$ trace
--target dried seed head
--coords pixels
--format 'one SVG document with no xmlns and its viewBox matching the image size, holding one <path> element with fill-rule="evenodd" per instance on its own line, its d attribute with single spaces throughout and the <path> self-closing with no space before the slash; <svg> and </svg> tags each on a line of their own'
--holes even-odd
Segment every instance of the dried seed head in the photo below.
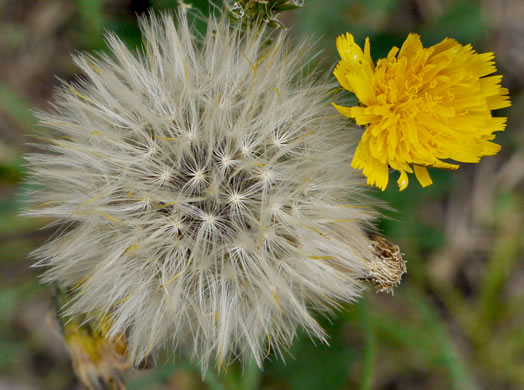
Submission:
<svg viewBox="0 0 524 390">
<path fill-rule="evenodd" d="M 371 282 L 378 292 L 388 292 L 393 294 L 393 288 L 400 283 L 402 276 L 406 271 L 406 265 L 399 247 L 381 236 L 376 235 L 371 238 L 370 246 L 374 257 L 371 263 L 367 279 Z"/>
<path fill-rule="evenodd" d="M 308 60 L 306 42 L 292 49 L 284 31 L 277 35 L 268 48 L 262 28 L 237 31 L 227 19 L 208 21 L 208 34 L 200 41 L 181 12 L 176 26 L 170 15 L 141 21 L 145 48 L 135 56 L 113 35 L 108 40 L 112 55 L 97 59 L 83 54 L 75 59 L 87 77 L 80 84 L 65 86 L 56 99 L 54 113 L 40 113 L 41 123 L 51 131 L 38 146 L 42 152 L 30 155 L 32 190 L 30 215 L 55 218 L 68 229 L 33 254 L 47 270 L 44 279 L 77 291 L 64 314 L 111 318 L 110 337 L 125 333 L 129 358 L 138 361 L 166 346 L 185 351 L 199 360 L 204 371 L 211 359 L 221 366 L 241 357 L 253 356 L 259 365 L 271 350 L 281 355 L 301 325 L 310 335 L 325 340 L 324 331 L 312 316 L 313 312 L 330 313 L 339 303 L 355 301 L 364 289 L 363 278 L 377 259 L 366 233 L 377 217 L 359 174 L 349 168 L 357 135 L 325 100 L 335 85 L 304 67 Z"/>
</svg>

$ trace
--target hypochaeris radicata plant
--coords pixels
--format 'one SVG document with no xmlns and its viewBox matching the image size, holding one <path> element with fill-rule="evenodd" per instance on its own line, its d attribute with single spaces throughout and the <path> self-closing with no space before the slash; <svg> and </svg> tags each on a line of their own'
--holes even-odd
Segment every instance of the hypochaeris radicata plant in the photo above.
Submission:
<svg viewBox="0 0 524 390">
<path fill-rule="evenodd" d="M 283 31 L 268 40 L 263 28 L 235 29 L 227 18 L 209 20 L 206 37 L 198 39 L 182 13 L 175 20 L 169 15 L 141 20 L 144 47 L 134 55 L 113 34 L 107 39 L 112 54 L 95 58 L 86 54 L 74 57 L 85 76 L 74 84 L 66 83 L 57 95 L 52 113 L 39 113 L 41 123 L 46 129 L 36 152 L 28 157 L 33 188 L 28 215 L 55 218 L 62 232 L 33 254 L 46 269 L 44 281 L 55 282 L 72 295 L 62 313 L 104 322 L 104 335 L 118 339 L 125 337 L 129 359 L 138 362 L 165 346 L 191 354 L 206 369 L 210 360 L 222 366 L 240 357 L 253 356 L 259 365 L 272 351 L 280 355 L 301 327 L 312 336 L 325 340 L 325 333 L 314 318 L 314 312 L 329 313 L 341 303 L 358 299 L 367 279 L 382 290 L 396 285 L 405 269 L 397 247 L 369 237 L 376 216 L 360 175 L 349 167 L 358 136 L 326 100 L 334 86 L 326 74 L 304 69 L 311 58 L 307 42 L 292 46 Z"/>
</svg>

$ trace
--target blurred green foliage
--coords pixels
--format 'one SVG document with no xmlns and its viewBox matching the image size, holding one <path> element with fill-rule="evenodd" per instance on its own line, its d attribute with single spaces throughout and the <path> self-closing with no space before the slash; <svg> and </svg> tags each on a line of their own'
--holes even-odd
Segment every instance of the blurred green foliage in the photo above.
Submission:
<svg viewBox="0 0 524 390">
<path fill-rule="evenodd" d="M 284 362 L 272 355 L 261 372 L 252 364 L 244 368 L 234 365 L 224 374 L 209 372 L 202 382 L 198 367 L 179 359 L 133 375 L 129 381 L 129 389 L 294 389 L 457 389 L 524 389 L 524 320 L 522 311 L 524 295 L 518 281 L 524 276 L 520 261 L 523 256 L 524 201 L 522 183 L 511 186 L 496 174 L 513 158 L 524 152 L 516 134 L 523 129 L 510 126 L 505 134 L 497 138 L 509 152 L 479 167 L 466 166 L 457 172 L 431 171 L 435 185 L 423 190 L 414 182 L 401 194 L 392 185 L 385 193 L 375 193 L 396 211 L 385 210 L 386 218 L 379 224 L 383 234 L 400 245 L 408 262 L 408 274 L 393 296 L 376 295 L 371 289 L 360 303 L 345 306 L 342 312 L 321 322 L 330 338 L 328 347 L 299 334 Z M 44 306 L 51 295 L 47 287 L 40 285 L 26 255 L 45 240 L 49 232 L 38 230 L 47 221 L 34 221 L 18 217 L 22 196 L 23 161 L 20 156 L 28 149 L 16 136 L 34 134 L 36 121 L 30 109 L 45 106 L 55 82 L 48 83 L 43 98 L 21 88 L 3 72 L 0 76 L 0 128 L 7 131 L 0 133 L 0 284 L 0 375 L 15 383 L 22 379 L 31 388 L 76 389 L 69 365 L 63 353 L 50 353 L 25 320 L 26 310 Z M 321 63 L 328 67 L 336 64 L 335 36 L 351 31 L 359 44 L 369 35 L 374 59 L 385 56 L 393 45 L 400 45 L 409 32 L 418 32 L 427 46 L 449 36 L 480 49 L 489 51 L 489 13 L 482 9 L 482 2 L 471 0 L 336 0 L 306 0 L 304 8 L 281 17 L 298 40 L 304 34 L 318 39 L 317 48 L 324 49 Z M 74 22 L 59 25 L 72 50 L 105 50 L 104 35 L 106 30 L 114 31 L 132 48 L 141 44 L 135 13 L 151 7 L 155 11 L 175 8 L 176 0 L 126 1 L 95 0 L 54 1 L 65 8 Z M 25 18 L 21 8 L 3 27 L 9 45 L 0 47 L 8 54 L 11 46 L 21 51 L 31 35 L 31 18 Z M 209 12 L 209 3 L 203 0 L 185 1 L 205 15 Z M 45 72 L 60 72 L 62 77 L 71 78 L 74 72 L 66 68 L 47 68 Z M 512 94 L 520 96 L 522 85 L 513 78 Z M 519 124 L 524 99 L 520 99 L 514 121 Z M 15 1 L 2 1 L 0 7 L 6 9 Z M 201 18 L 196 17 L 200 29 L 206 28 Z M 61 53 L 65 62 L 70 61 L 67 53 Z"/>
</svg>

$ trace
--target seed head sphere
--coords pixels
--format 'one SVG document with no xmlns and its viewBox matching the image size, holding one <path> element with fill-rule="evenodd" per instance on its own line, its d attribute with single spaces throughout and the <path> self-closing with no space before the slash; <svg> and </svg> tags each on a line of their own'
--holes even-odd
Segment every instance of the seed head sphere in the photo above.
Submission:
<svg viewBox="0 0 524 390">
<path fill-rule="evenodd" d="M 334 86 L 327 75 L 308 65 L 312 58 L 307 42 L 292 46 L 284 31 L 268 39 L 262 28 L 238 32 L 227 19 L 209 19 L 206 36 L 199 37 L 182 14 L 141 19 L 144 47 L 133 54 L 115 35 L 107 36 L 111 54 L 94 57 L 85 54 L 74 57 L 84 76 L 74 83 L 65 83 L 57 94 L 52 113 L 38 114 L 46 133 L 29 159 L 32 188 L 29 216 L 50 217 L 62 227 L 58 235 L 33 254 L 46 269 L 44 280 L 70 289 L 75 297 L 64 313 L 111 319 L 110 335 L 126 334 L 128 355 L 137 362 L 164 347 L 181 350 L 197 359 L 205 370 L 211 360 L 220 366 L 250 355 L 259 363 L 272 352 L 280 356 L 301 326 L 309 335 L 325 340 L 327 336 L 313 316 L 316 311 L 327 315 L 342 302 L 354 301 L 360 294 L 374 258 L 367 232 L 376 216 L 360 175 L 349 167 L 358 138 L 328 101 Z"/>
</svg>

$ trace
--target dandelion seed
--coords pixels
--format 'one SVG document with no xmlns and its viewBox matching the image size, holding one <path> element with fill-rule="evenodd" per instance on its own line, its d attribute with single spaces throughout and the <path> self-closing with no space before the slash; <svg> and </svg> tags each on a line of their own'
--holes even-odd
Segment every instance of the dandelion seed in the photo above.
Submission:
<svg viewBox="0 0 524 390">
<path fill-rule="evenodd" d="M 364 51 L 355 43 L 352 35 L 348 33 L 337 38 L 337 46 L 341 59 L 333 73 L 344 89 L 355 93 L 361 105 L 357 107 L 335 106 L 342 115 L 355 119 L 358 124 L 366 128 L 352 161 L 353 168 L 362 170 L 370 185 L 375 185 L 384 191 L 388 184 L 388 166 L 400 172 L 398 184 L 401 191 L 408 186 L 408 173 L 413 173 L 423 187 L 433 184 L 426 167 L 457 169 L 459 165 L 442 161 L 447 159 L 474 164 L 482 157 L 496 154 L 501 147 L 493 142 L 495 132 L 505 130 L 506 118 L 492 116 L 491 111 L 511 106 L 507 89 L 500 86 L 502 76 L 488 76 L 496 71 L 493 53 L 476 53 L 470 45 L 463 46 L 454 40 L 447 38 L 438 44 L 424 49 L 418 34 L 410 34 L 400 49 L 393 47 L 386 58 L 379 60 L 376 67 L 371 59 L 369 37 L 365 43 Z"/>
<path fill-rule="evenodd" d="M 258 364 L 271 353 L 282 356 L 300 326 L 312 336 L 325 340 L 324 331 L 312 317 L 314 312 L 329 313 L 343 302 L 353 302 L 361 294 L 375 257 L 368 234 L 376 217 L 358 172 L 348 170 L 356 133 L 348 132 L 344 117 L 331 115 L 333 108 L 324 100 L 334 85 L 315 72 L 302 72 L 308 42 L 291 49 L 284 31 L 275 36 L 269 52 L 262 28 L 239 32 L 226 20 L 209 19 L 206 37 L 197 39 L 182 11 L 176 25 L 169 14 L 140 21 L 146 49 L 134 55 L 114 36 L 107 38 L 112 54 L 98 59 L 83 54 L 74 60 L 85 73 L 86 82 L 64 87 L 55 100 L 55 113 L 40 113 L 41 122 L 48 126 L 47 142 L 37 145 L 42 151 L 29 156 L 33 189 L 28 215 L 52 217 L 68 228 L 37 251 L 38 265 L 48 268 L 43 279 L 67 287 L 81 285 L 64 311 L 67 316 L 110 317 L 109 338 L 125 333 L 130 360 L 141 361 L 165 347 L 186 352 L 199 361 L 204 372 L 211 360 L 220 367 L 240 358 L 254 357 Z M 257 65 L 256 78 L 249 60 Z M 93 128 L 105 136 L 92 136 Z M 52 142 L 67 136 L 68 142 Z"/>
</svg>

